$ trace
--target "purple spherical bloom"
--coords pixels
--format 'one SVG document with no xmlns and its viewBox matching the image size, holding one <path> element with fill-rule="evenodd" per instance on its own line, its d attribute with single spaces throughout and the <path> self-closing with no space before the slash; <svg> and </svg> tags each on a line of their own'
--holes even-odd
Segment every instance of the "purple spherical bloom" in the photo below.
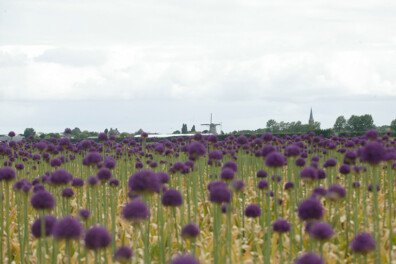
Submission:
<svg viewBox="0 0 396 264">
<path fill-rule="evenodd" d="M 257 185 L 258 188 L 261 189 L 267 189 L 268 187 L 268 182 L 265 180 L 260 180 Z"/>
<path fill-rule="evenodd" d="M 123 209 L 122 213 L 124 218 L 128 220 L 136 222 L 136 221 L 140 221 L 150 217 L 150 213 L 148 209 L 146 204 L 143 201 L 136 199 L 127 204 Z"/>
<path fill-rule="evenodd" d="M 374 191 L 373 190 L 373 184 L 369 184 L 368 188 L 366 189 L 370 192 Z M 379 191 L 380 191 L 380 187 L 377 183 L 376 185 L 376 190 Z"/>
<path fill-rule="evenodd" d="M 334 185 L 329 186 L 327 192 L 327 198 L 329 198 L 331 200 L 336 200 L 341 198 L 345 198 L 346 194 L 346 192 L 345 188 L 339 185 L 334 184 Z"/>
<path fill-rule="evenodd" d="M 237 137 L 236 142 L 240 145 L 244 145 L 248 143 L 248 139 L 247 138 L 245 135 L 241 135 Z"/>
<path fill-rule="evenodd" d="M 286 157 L 295 157 L 300 155 L 300 148 L 296 145 L 292 145 L 287 147 L 286 148 L 284 152 L 284 153 Z"/>
<path fill-rule="evenodd" d="M 323 187 L 317 186 L 319 187 L 315 187 L 315 190 L 314 188 L 313 193 L 321 196 L 325 196 L 327 194 L 327 190 Z"/>
<path fill-rule="evenodd" d="M 227 188 L 227 184 L 225 182 L 219 181 L 212 181 L 214 182 L 210 182 L 207 186 L 207 189 L 210 191 L 214 188 L 220 187 Z"/>
<path fill-rule="evenodd" d="M 370 140 L 374 140 L 378 138 L 378 132 L 376 130 L 372 129 L 367 131 L 366 130 L 365 136 Z"/>
<path fill-rule="evenodd" d="M 45 191 L 45 187 L 41 184 L 37 184 L 35 185 L 34 185 L 33 189 L 33 193 L 36 193 L 40 191 Z"/>
<path fill-rule="evenodd" d="M 233 189 L 238 192 L 238 191 L 242 191 L 245 187 L 245 183 L 242 181 L 244 180 L 236 179 L 235 180 L 231 182 L 231 185 L 232 189 Z"/>
<path fill-rule="evenodd" d="M 210 152 L 209 155 L 209 159 L 216 160 L 221 160 L 223 158 L 223 154 L 222 151 L 218 150 L 214 150 Z"/>
<path fill-rule="evenodd" d="M 294 188 L 294 183 L 292 182 L 286 182 L 284 186 L 284 188 L 286 191 L 291 190 Z"/>
<path fill-rule="evenodd" d="M 52 234 L 53 228 L 56 222 L 56 218 L 54 216 L 50 215 L 46 215 L 44 218 L 44 228 L 45 232 L 44 236 L 48 236 Z M 38 238 L 42 237 L 41 222 L 43 218 L 41 217 L 37 219 L 36 219 L 31 228 L 31 232 L 34 237 Z"/>
<path fill-rule="evenodd" d="M 57 239 L 65 239 L 67 240 L 78 239 L 81 237 L 83 229 L 82 224 L 76 219 L 70 216 L 67 216 L 62 219 L 58 221 L 55 225 L 53 229 L 53 236 Z"/>
<path fill-rule="evenodd" d="M 261 215 L 261 211 L 260 207 L 256 204 L 250 204 L 250 205 L 246 207 L 244 213 L 246 217 L 248 217 L 255 218 L 260 216 Z"/>
<path fill-rule="evenodd" d="M 324 210 L 321 203 L 318 200 L 314 199 L 307 199 L 300 203 L 300 204 L 298 208 L 298 216 L 303 220 L 312 220 L 316 219 L 318 220 L 322 218 L 323 216 Z"/>
<path fill-rule="evenodd" d="M 182 237 L 188 239 L 193 239 L 197 237 L 199 235 L 200 231 L 199 227 L 195 224 L 193 223 L 189 223 L 185 225 L 182 230 Z"/>
<path fill-rule="evenodd" d="M 182 256 L 175 257 L 175 258 L 171 260 L 170 264 L 199 264 L 200 262 L 194 256 L 190 255 L 180 255 Z"/>
<path fill-rule="evenodd" d="M 351 170 L 349 165 L 347 164 L 342 164 L 340 167 L 339 171 L 340 173 L 346 175 L 344 174 L 349 174 Z"/>
<path fill-rule="evenodd" d="M 91 176 L 87 178 L 87 181 L 88 185 L 93 186 L 95 186 L 99 181 L 97 177 L 95 176 Z"/>
<path fill-rule="evenodd" d="M 321 257 L 313 253 L 305 253 L 305 254 L 295 260 L 295 264 L 325 264 L 325 263 Z"/>
<path fill-rule="evenodd" d="M 317 169 L 316 174 L 317 172 L 317 177 L 320 181 L 320 179 L 325 179 L 327 176 L 325 170 L 321 169 Z"/>
<path fill-rule="evenodd" d="M 137 169 L 142 169 L 144 166 L 142 162 L 136 162 L 135 167 Z"/>
<path fill-rule="evenodd" d="M 55 204 L 55 200 L 52 194 L 46 191 L 39 191 L 33 195 L 30 201 L 31 204 L 33 208 L 34 208 L 37 210 L 50 210 L 54 208 Z"/>
<path fill-rule="evenodd" d="M 295 161 L 296 166 L 301 167 L 305 166 L 306 162 L 304 158 L 300 158 L 296 159 L 296 163 Z"/>
<path fill-rule="evenodd" d="M 111 178 L 109 182 L 109 184 L 111 187 L 115 187 L 119 186 L 119 180 L 115 178 Z"/>
<path fill-rule="evenodd" d="M 142 137 L 140 138 L 147 138 L 148 137 L 148 133 L 146 132 L 142 132 L 140 136 Z"/>
<path fill-rule="evenodd" d="M 130 177 L 128 183 L 129 188 L 133 191 L 139 193 L 143 192 L 147 192 L 151 193 L 154 192 L 159 193 L 160 191 L 160 183 L 158 178 L 155 172 L 148 170 L 142 170 L 138 172 L 137 172 Z"/>
<path fill-rule="evenodd" d="M 50 178 L 50 182 L 55 185 L 63 185 L 68 184 L 71 180 L 72 182 L 73 175 L 66 171 L 67 170 L 59 169 L 52 173 L 51 177 Z"/>
<path fill-rule="evenodd" d="M 321 240 L 321 241 L 330 239 L 334 234 L 334 232 L 332 227 L 330 224 L 323 222 L 315 222 L 312 226 L 309 231 L 310 234 L 314 239 Z"/>
<path fill-rule="evenodd" d="M 215 186 L 210 189 L 210 193 L 209 200 L 212 202 L 220 204 L 221 203 L 229 203 L 231 199 L 231 193 L 228 188 L 220 186 Z"/>
<path fill-rule="evenodd" d="M 238 171 L 238 165 L 233 161 L 228 161 L 224 163 L 223 168 L 223 169 L 228 168 L 232 169 L 235 173 Z"/>
<path fill-rule="evenodd" d="M 261 156 L 265 157 L 269 154 L 276 151 L 274 146 L 272 145 L 265 145 L 261 150 Z"/>
<path fill-rule="evenodd" d="M 10 131 L 8 134 L 8 136 L 12 138 L 12 137 L 16 137 L 14 136 L 16 135 L 14 131 Z"/>
<path fill-rule="evenodd" d="M 275 221 L 274 221 L 272 225 L 272 228 L 274 232 L 282 233 L 289 232 L 290 228 L 290 225 L 288 221 L 284 219 L 279 219 Z"/>
<path fill-rule="evenodd" d="M 104 166 L 105 167 L 109 169 L 114 169 L 116 166 L 116 162 L 113 157 L 109 156 L 107 157 L 106 157 L 103 164 Z"/>
<path fill-rule="evenodd" d="M 311 167 L 305 167 L 307 168 L 303 168 L 300 172 L 300 176 L 304 181 L 308 181 L 311 182 L 317 179 L 317 173 L 315 168 Z"/>
<path fill-rule="evenodd" d="M 112 173 L 109 169 L 105 168 L 103 168 L 99 170 L 97 174 L 97 178 L 101 181 L 106 181 L 110 179 L 111 177 L 112 179 Z"/>
<path fill-rule="evenodd" d="M 269 167 L 280 167 L 285 165 L 286 163 L 286 159 L 283 155 L 282 153 L 278 152 L 271 152 L 271 153 L 267 155 L 266 160 L 266 165 Z"/>
<path fill-rule="evenodd" d="M 15 171 L 12 168 L 8 167 L 3 167 L 5 168 L 0 168 L 0 181 L 10 181 L 14 179 L 15 179 L 16 175 Z"/>
<path fill-rule="evenodd" d="M 80 187 L 84 186 L 84 182 L 83 179 L 79 178 L 73 178 L 72 182 L 72 186 L 75 187 Z"/>
<path fill-rule="evenodd" d="M 99 226 L 95 226 L 91 228 L 86 232 L 84 240 L 85 244 L 85 246 L 89 249 L 94 250 L 98 250 L 103 249 L 110 245 L 111 241 L 111 237 L 109 233 L 105 227 Z"/>
<path fill-rule="evenodd" d="M 380 143 L 376 142 L 370 142 L 365 145 L 360 154 L 362 161 L 367 162 L 374 165 L 378 164 L 385 159 L 386 152 L 384 148 Z"/>
<path fill-rule="evenodd" d="M 355 188 L 359 188 L 361 186 L 359 181 L 356 181 L 352 183 L 352 187 Z"/>
<path fill-rule="evenodd" d="M 15 164 L 15 168 L 18 170 L 23 170 L 24 168 L 24 164 L 22 163 L 17 163 L 19 164 Z"/>
<path fill-rule="evenodd" d="M 51 160 L 50 163 L 51 167 L 58 167 L 62 165 L 62 161 L 58 158 L 55 158 Z"/>
<path fill-rule="evenodd" d="M 375 249 L 376 245 L 374 238 L 368 233 L 361 233 L 357 235 L 356 235 L 352 242 L 351 243 L 351 249 L 352 251 L 357 253 L 366 254 Z"/>
<path fill-rule="evenodd" d="M 266 178 L 268 174 L 267 173 L 265 170 L 261 170 L 257 171 L 256 177 L 257 176 L 259 178 Z"/>
<path fill-rule="evenodd" d="M 167 173 L 163 172 L 157 172 L 156 174 L 160 183 L 163 184 L 168 183 L 169 181 L 169 175 Z"/>
<path fill-rule="evenodd" d="M 101 162 L 102 162 L 103 159 L 101 154 L 97 152 L 90 152 L 83 160 L 83 165 L 91 166 L 96 165 Z"/>
<path fill-rule="evenodd" d="M 324 163 L 323 167 L 327 168 L 328 167 L 332 167 L 336 166 L 337 163 L 335 159 L 331 158 L 330 158 Z"/>
<path fill-rule="evenodd" d="M 74 194 L 74 192 L 72 188 L 64 188 L 62 192 L 62 196 L 66 198 L 69 198 L 73 196 Z"/>
<path fill-rule="evenodd" d="M 82 219 L 86 220 L 90 217 L 91 213 L 88 209 L 80 209 L 79 211 L 79 215 Z"/>
<path fill-rule="evenodd" d="M 233 180 L 235 177 L 235 173 L 232 169 L 228 168 L 224 168 L 221 172 L 220 175 L 221 179 L 226 181 Z"/>
<path fill-rule="evenodd" d="M 170 206 L 174 207 L 182 205 L 183 201 L 183 198 L 181 194 L 178 190 L 174 189 L 168 189 L 162 194 L 161 201 L 164 206 Z"/>
<path fill-rule="evenodd" d="M 114 259 L 122 263 L 126 263 L 132 258 L 133 254 L 132 249 L 126 246 L 122 246 L 118 248 L 114 254 Z"/>
<path fill-rule="evenodd" d="M 206 149 L 204 145 L 202 143 L 198 142 L 192 142 L 188 147 L 188 152 L 190 161 L 191 160 L 196 160 L 200 157 L 206 154 Z"/>
<path fill-rule="evenodd" d="M 98 140 L 100 141 L 104 141 L 108 140 L 108 137 L 106 133 L 100 133 L 98 136 Z"/>
</svg>

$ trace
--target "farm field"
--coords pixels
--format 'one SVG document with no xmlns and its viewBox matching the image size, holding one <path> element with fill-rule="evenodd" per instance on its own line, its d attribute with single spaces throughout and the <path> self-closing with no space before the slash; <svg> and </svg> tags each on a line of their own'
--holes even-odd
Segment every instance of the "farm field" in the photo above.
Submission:
<svg viewBox="0 0 396 264">
<path fill-rule="evenodd" d="M 327 138 L 313 133 L 296 136 L 277 137 L 268 133 L 261 136 L 230 136 L 220 142 L 215 135 L 204 136 L 198 133 L 191 137 L 151 140 L 144 132 L 139 139 L 132 138 L 119 141 L 103 133 L 95 140 L 73 141 L 68 137 L 46 140 L 30 139 L 0 143 L 0 190 L 3 199 L 0 206 L 0 263 L 222 263 L 296 263 L 301 264 L 396 263 L 396 206 L 395 202 L 396 172 L 396 141 L 390 133 L 380 137 L 375 130 L 368 130 L 364 136 L 336 137 Z"/>
</svg>

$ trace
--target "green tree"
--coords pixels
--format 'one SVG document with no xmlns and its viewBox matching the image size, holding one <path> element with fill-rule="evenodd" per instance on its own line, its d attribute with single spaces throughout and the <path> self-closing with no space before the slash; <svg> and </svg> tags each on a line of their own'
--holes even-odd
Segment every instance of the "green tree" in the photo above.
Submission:
<svg viewBox="0 0 396 264">
<path fill-rule="evenodd" d="M 108 131 L 107 127 L 104 131 L 105 134 L 108 134 L 109 129 Z"/>
<path fill-rule="evenodd" d="M 196 129 L 194 124 L 191 129 L 191 132 L 196 132 Z"/>
<path fill-rule="evenodd" d="M 180 134 L 182 133 L 178 130 L 177 130 L 172 133 L 173 134 Z"/>
<path fill-rule="evenodd" d="M 360 116 L 353 115 L 348 119 L 347 124 L 347 129 L 352 132 L 366 131 L 375 127 L 373 119 L 371 115 L 367 114 Z"/>
<path fill-rule="evenodd" d="M 394 121 L 393 119 L 391 123 L 390 126 L 391 131 L 396 131 L 396 119 L 394 119 Z"/>
<path fill-rule="evenodd" d="M 81 134 L 81 130 L 77 127 L 75 127 L 72 131 L 72 135 L 77 136 L 80 134 Z"/>
<path fill-rule="evenodd" d="M 181 131 L 182 134 L 187 134 L 188 132 L 187 124 L 185 124 L 183 123 Z"/>
<path fill-rule="evenodd" d="M 30 136 L 35 136 L 36 134 L 35 130 L 32 128 L 27 128 L 24 130 L 24 134 L 23 134 L 25 138 L 28 138 Z"/>
<path fill-rule="evenodd" d="M 337 118 L 333 127 L 334 131 L 339 133 L 345 131 L 345 130 L 347 127 L 347 121 L 344 116 L 341 116 L 337 117 Z"/>
<path fill-rule="evenodd" d="M 280 128 L 280 125 L 273 119 L 269 119 L 271 120 L 268 120 L 266 124 L 266 129 L 267 127 L 268 132 L 279 132 Z"/>
</svg>

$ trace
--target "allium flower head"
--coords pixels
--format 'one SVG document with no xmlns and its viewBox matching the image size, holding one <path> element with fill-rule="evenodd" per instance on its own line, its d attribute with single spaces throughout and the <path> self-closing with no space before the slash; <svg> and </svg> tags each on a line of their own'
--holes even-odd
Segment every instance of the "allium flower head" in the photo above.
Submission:
<svg viewBox="0 0 396 264">
<path fill-rule="evenodd" d="M 303 255 L 295 260 L 295 264 L 325 264 L 325 263 L 321 257 L 313 253 L 307 253 Z"/>
<path fill-rule="evenodd" d="M 206 154 L 206 149 L 204 145 L 201 143 L 196 141 L 192 143 L 188 146 L 188 152 L 190 161 L 191 160 L 196 160 L 200 157 Z"/>
<path fill-rule="evenodd" d="M 191 239 L 195 238 L 199 235 L 200 231 L 198 226 L 196 224 L 192 223 L 189 223 L 185 225 L 182 230 L 182 237 L 187 239 Z"/>
<path fill-rule="evenodd" d="M 244 180 L 236 179 L 232 181 L 231 184 L 232 189 L 233 189 L 238 192 L 243 190 L 245 187 L 245 183 L 242 181 Z"/>
<path fill-rule="evenodd" d="M 169 175 L 167 173 L 163 172 L 157 172 L 156 174 L 160 183 L 163 184 L 165 184 L 169 182 Z"/>
<path fill-rule="evenodd" d="M 260 207 L 256 204 L 252 204 L 248 205 L 245 209 L 245 213 L 244 211 L 246 217 L 249 217 L 254 218 L 259 217 L 261 215 L 261 211 Z"/>
<path fill-rule="evenodd" d="M 305 167 L 307 168 L 303 168 L 300 172 L 300 176 L 304 181 L 308 181 L 311 182 L 317 179 L 317 173 L 315 168 L 311 167 Z"/>
<path fill-rule="evenodd" d="M 330 158 L 327 160 L 326 161 L 323 166 L 325 168 L 329 167 L 333 167 L 336 166 L 337 163 L 335 159 L 331 158 Z"/>
<path fill-rule="evenodd" d="M 334 234 L 334 232 L 332 227 L 330 224 L 323 222 L 315 222 L 312 226 L 309 231 L 310 234 L 314 239 L 321 240 L 321 241 L 330 239 Z"/>
<path fill-rule="evenodd" d="M 85 245 L 88 249 L 95 250 L 99 250 L 105 248 L 110 245 L 111 241 L 111 237 L 109 233 L 105 227 L 99 226 L 95 226 L 91 228 L 86 232 L 84 240 L 85 244 Z"/>
<path fill-rule="evenodd" d="M 275 221 L 274 221 L 272 225 L 272 228 L 274 232 L 282 233 L 289 232 L 290 228 L 290 225 L 288 221 L 284 219 L 279 219 Z"/>
<path fill-rule="evenodd" d="M 45 234 L 43 235 L 48 236 L 52 234 L 52 232 L 53 228 L 56 222 L 56 218 L 54 216 L 50 215 L 46 215 L 44 218 Z M 31 228 L 31 232 L 34 237 L 38 238 L 42 236 L 41 231 L 41 222 L 43 218 L 41 217 L 37 219 L 36 219 Z"/>
<path fill-rule="evenodd" d="M 327 192 L 327 198 L 329 198 L 331 200 L 336 200 L 341 198 L 345 198 L 346 194 L 346 192 L 345 188 L 339 185 L 334 184 L 334 185 L 329 186 Z"/>
<path fill-rule="evenodd" d="M 296 145 L 292 145 L 287 147 L 286 148 L 284 152 L 284 153 L 286 157 L 295 157 L 300 155 L 300 148 Z"/>
<path fill-rule="evenodd" d="M 376 142 L 370 142 L 365 145 L 360 154 L 361 158 L 362 161 L 367 162 L 373 165 L 379 164 L 380 162 L 384 160 L 386 153 L 385 149 L 380 143 Z"/>
<path fill-rule="evenodd" d="M 14 135 L 16 135 L 14 131 L 10 131 L 8 134 L 8 136 L 12 138 L 16 136 Z"/>
<path fill-rule="evenodd" d="M 72 186 L 75 187 L 80 187 L 84 186 L 84 182 L 83 179 L 79 178 L 73 178 L 72 182 Z"/>
<path fill-rule="evenodd" d="M 168 189 L 162 194 L 161 201 L 164 206 L 170 206 L 174 207 L 182 205 L 183 201 L 183 198 L 181 194 L 178 190 L 174 189 Z"/>
<path fill-rule="evenodd" d="M 357 253 L 366 254 L 375 249 L 376 245 L 374 238 L 368 233 L 361 233 L 357 235 L 356 235 L 352 242 L 351 243 L 351 249 L 352 251 Z"/>
<path fill-rule="evenodd" d="M 30 201 L 31 204 L 33 208 L 34 208 L 37 210 L 50 210 L 54 208 L 55 204 L 55 200 L 52 194 L 46 191 L 39 191 L 33 195 Z"/>
<path fill-rule="evenodd" d="M 232 169 L 228 168 L 224 168 L 221 172 L 220 175 L 221 179 L 226 181 L 233 180 L 235 177 L 235 173 Z"/>
<path fill-rule="evenodd" d="M 267 189 L 268 187 L 268 182 L 265 180 L 260 180 L 257 185 L 257 188 L 262 189 Z"/>
<path fill-rule="evenodd" d="M 101 154 L 97 152 L 90 152 L 83 160 L 83 165 L 89 166 L 93 166 L 98 164 L 98 163 L 102 162 L 103 158 Z"/>
<path fill-rule="evenodd" d="M 76 219 L 70 216 L 67 216 L 62 219 L 58 221 L 55 225 L 53 229 L 53 235 L 56 239 L 60 239 L 73 240 L 78 239 L 81 237 L 83 229 L 82 224 Z"/>
<path fill-rule="evenodd" d="M 267 173 L 265 170 L 261 170 L 257 171 L 256 177 L 257 176 L 259 178 L 266 178 L 268 174 Z"/>
<path fill-rule="evenodd" d="M 323 216 L 324 210 L 321 203 L 318 200 L 314 199 L 307 199 L 300 203 L 299 207 L 298 208 L 298 216 L 303 220 L 318 220 L 322 218 Z"/>
<path fill-rule="evenodd" d="M 347 164 L 342 164 L 340 167 L 339 171 L 340 173 L 346 175 L 344 174 L 349 174 L 351 170 L 349 165 Z"/>
<path fill-rule="evenodd" d="M 158 178 L 154 171 L 146 170 L 141 170 L 132 175 L 129 179 L 128 184 L 129 187 L 132 191 L 140 193 L 145 192 L 151 193 L 154 192 L 159 193 L 160 191 L 160 183 Z"/>
<path fill-rule="evenodd" d="M 62 161 L 58 158 L 55 158 L 51 160 L 50 163 L 51 167 L 58 167 L 62 165 Z"/>
<path fill-rule="evenodd" d="M 14 179 L 15 179 L 16 175 L 15 171 L 12 168 L 8 167 L 3 167 L 5 168 L 0 168 L 0 181 L 10 181 Z"/>
<path fill-rule="evenodd" d="M 214 150 L 210 152 L 209 155 L 209 159 L 215 160 L 219 160 L 223 159 L 223 155 L 222 151 L 218 150 Z"/>
<path fill-rule="evenodd" d="M 267 155 L 266 160 L 266 165 L 269 167 L 280 167 L 285 165 L 286 163 L 286 159 L 283 155 L 282 153 L 278 152 L 271 152 L 271 153 Z"/>
<path fill-rule="evenodd" d="M 112 172 L 108 169 L 107 168 L 103 168 L 99 170 L 97 174 L 97 178 L 101 181 L 105 181 L 109 180 L 112 176 Z"/>
<path fill-rule="evenodd" d="M 65 170 L 61 169 L 59 169 L 52 173 L 51 177 L 50 178 L 50 182 L 55 185 L 65 185 L 69 183 L 73 178 L 72 174 L 71 174 Z"/>
<path fill-rule="evenodd" d="M 97 177 L 95 176 L 91 176 L 87 178 L 87 181 L 88 185 L 93 186 L 95 186 L 99 181 Z"/>
<path fill-rule="evenodd" d="M 104 141 L 108 140 L 108 137 L 106 133 L 100 133 L 98 136 L 98 140 L 100 141 Z"/>
<path fill-rule="evenodd" d="M 214 187 L 210 189 L 210 191 L 209 200 L 212 202 L 221 204 L 222 203 L 229 203 L 231 199 L 231 193 L 228 188 L 220 186 L 214 186 Z"/>
<path fill-rule="evenodd" d="M 74 194 L 74 192 L 72 188 L 64 188 L 62 191 L 62 196 L 66 198 L 69 198 L 73 196 Z"/>
<path fill-rule="evenodd" d="M 190 255 L 180 255 L 182 256 L 178 256 L 171 260 L 170 264 L 198 264 L 200 263 L 194 256 Z"/>
<path fill-rule="evenodd" d="M 238 165 L 233 161 L 228 161 L 224 163 L 223 168 L 223 169 L 228 168 L 232 169 L 235 173 L 238 171 Z"/>
<path fill-rule="evenodd" d="M 111 187 L 115 187 L 119 186 L 119 180 L 115 178 L 111 178 L 109 182 L 109 184 Z"/>
<path fill-rule="evenodd" d="M 378 132 L 376 130 L 372 129 L 367 131 L 366 130 L 365 137 L 366 135 L 367 139 L 372 140 L 374 140 L 378 138 Z"/>
<path fill-rule="evenodd" d="M 82 219 L 86 220 L 90 217 L 91 213 L 88 209 L 80 209 L 79 214 L 79 215 Z"/>
<path fill-rule="evenodd" d="M 284 189 L 287 191 L 292 190 L 294 187 L 294 183 L 292 182 L 286 182 L 284 186 Z"/>
<path fill-rule="evenodd" d="M 136 222 L 143 220 L 149 217 L 150 217 L 150 213 L 148 209 L 146 204 L 143 201 L 136 199 L 127 204 L 123 209 L 123 217 L 128 220 Z"/>
<path fill-rule="evenodd" d="M 114 259 L 122 263 L 126 263 L 132 258 L 133 254 L 132 249 L 126 246 L 122 246 L 118 248 L 114 254 Z"/>
<path fill-rule="evenodd" d="M 301 167 L 305 166 L 306 162 L 305 159 L 300 157 L 301 158 L 296 159 L 295 164 L 297 165 L 295 166 Z"/>
</svg>

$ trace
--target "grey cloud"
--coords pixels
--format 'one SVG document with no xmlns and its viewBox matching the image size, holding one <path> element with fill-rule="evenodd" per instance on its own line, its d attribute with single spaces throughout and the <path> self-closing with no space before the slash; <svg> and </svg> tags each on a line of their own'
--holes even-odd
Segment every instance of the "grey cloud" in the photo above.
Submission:
<svg viewBox="0 0 396 264">
<path fill-rule="evenodd" d="M 101 66 L 107 61 L 107 57 L 105 52 L 97 50 L 79 49 L 56 48 L 54 49 L 50 49 L 45 51 L 44 53 L 34 59 L 37 62 L 44 62 L 53 63 L 71 66 L 77 67 L 94 66 Z"/>
</svg>

